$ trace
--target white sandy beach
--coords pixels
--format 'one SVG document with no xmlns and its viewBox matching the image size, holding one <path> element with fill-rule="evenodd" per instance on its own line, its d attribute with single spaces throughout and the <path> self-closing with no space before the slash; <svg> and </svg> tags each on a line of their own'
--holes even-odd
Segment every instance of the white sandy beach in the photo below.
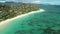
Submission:
<svg viewBox="0 0 60 34">
<path fill-rule="evenodd" d="M 19 16 L 9 19 L 8 19 L 4 21 L 0 22 L 0 29 L 7 25 L 7 24 L 12 23 L 10 22 L 19 18 L 22 18 L 30 14 L 38 12 L 44 12 L 46 10 L 41 9 L 39 10 L 30 12 L 22 15 L 17 15 Z"/>
</svg>

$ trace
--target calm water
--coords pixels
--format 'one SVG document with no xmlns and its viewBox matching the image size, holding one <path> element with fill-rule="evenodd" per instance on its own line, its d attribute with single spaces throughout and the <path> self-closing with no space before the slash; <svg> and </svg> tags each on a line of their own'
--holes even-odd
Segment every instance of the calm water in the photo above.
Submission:
<svg viewBox="0 0 60 34">
<path fill-rule="evenodd" d="M 45 10 L 45 12 L 39 13 L 37 13 L 31 14 L 23 18 L 20 18 L 11 22 L 11 23 L 1 30 L 0 29 L 0 34 L 55 34 L 53 33 L 58 34 L 60 34 L 60 6 L 56 6 L 46 5 L 42 5 L 39 7 Z"/>
</svg>

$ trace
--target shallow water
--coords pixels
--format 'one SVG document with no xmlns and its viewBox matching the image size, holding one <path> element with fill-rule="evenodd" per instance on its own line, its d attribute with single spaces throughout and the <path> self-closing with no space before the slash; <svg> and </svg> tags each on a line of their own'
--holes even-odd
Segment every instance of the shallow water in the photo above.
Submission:
<svg viewBox="0 0 60 34">
<path fill-rule="evenodd" d="M 31 14 L 23 18 L 20 18 L 11 22 L 11 23 L 1 30 L 0 29 L 0 34 L 55 34 L 53 33 L 57 34 L 60 34 L 60 33 L 56 31 L 60 30 L 60 7 L 56 6 L 49 6 L 45 5 L 47 6 L 42 5 L 44 6 L 39 7 L 46 10 L 44 11 L 46 12 L 38 13 Z M 54 31 L 55 32 L 53 32 L 53 31 Z"/>
</svg>

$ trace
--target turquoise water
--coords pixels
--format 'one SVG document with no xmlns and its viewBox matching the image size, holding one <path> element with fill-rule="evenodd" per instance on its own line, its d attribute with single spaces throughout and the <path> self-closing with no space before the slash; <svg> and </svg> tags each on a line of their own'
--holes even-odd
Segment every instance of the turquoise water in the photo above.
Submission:
<svg viewBox="0 0 60 34">
<path fill-rule="evenodd" d="M 0 34 L 60 34 L 60 6 L 54 6 L 48 5 L 50 6 L 46 5 L 42 5 L 39 7 L 45 10 L 45 12 L 37 13 L 31 14 L 23 18 L 20 18 L 11 22 L 11 23 L 1 30 L 0 29 Z"/>
</svg>

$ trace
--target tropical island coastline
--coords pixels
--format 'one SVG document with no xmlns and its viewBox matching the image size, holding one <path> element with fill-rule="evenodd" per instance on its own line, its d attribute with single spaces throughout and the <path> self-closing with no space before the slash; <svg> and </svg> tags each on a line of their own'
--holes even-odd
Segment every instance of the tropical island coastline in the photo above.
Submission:
<svg viewBox="0 0 60 34">
<path fill-rule="evenodd" d="M 2 27 L 7 26 L 5 25 L 10 24 L 8 23 L 19 18 L 21 18 L 33 13 L 42 12 L 45 10 L 39 8 L 38 5 L 34 4 L 26 4 L 22 3 L 22 4 L 13 5 L 5 4 L 0 4 L 0 29 L 2 29 Z"/>
<path fill-rule="evenodd" d="M 0 29 L 2 29 L 2 27 L 7 26 L 5 25 L 10 24 L 8 23 L 19 18 L 22 18 L 30 14 L 36 13 L 39 12 L 44 12 L 46 10 L 41 9 L 36 11 L 32 11 L 30 12 L 25 14 L 19 15 L 13 18 L 5 20 L 5 21 L 0 22 Z"/>
<path fill-rule="evenodd" d="M 22 17 L 31 13 L 35 13 L 32 11 L 36 11 L 39 10 L 38 6 L 37 5 L 29 4 L 21 3 L 23 4 L 9 4 L 11 5 L 7 4 L 0 4 L 0 29 L 4 26 L 8 24 L 10 22 L 14 20 Z"/>
</svg>

